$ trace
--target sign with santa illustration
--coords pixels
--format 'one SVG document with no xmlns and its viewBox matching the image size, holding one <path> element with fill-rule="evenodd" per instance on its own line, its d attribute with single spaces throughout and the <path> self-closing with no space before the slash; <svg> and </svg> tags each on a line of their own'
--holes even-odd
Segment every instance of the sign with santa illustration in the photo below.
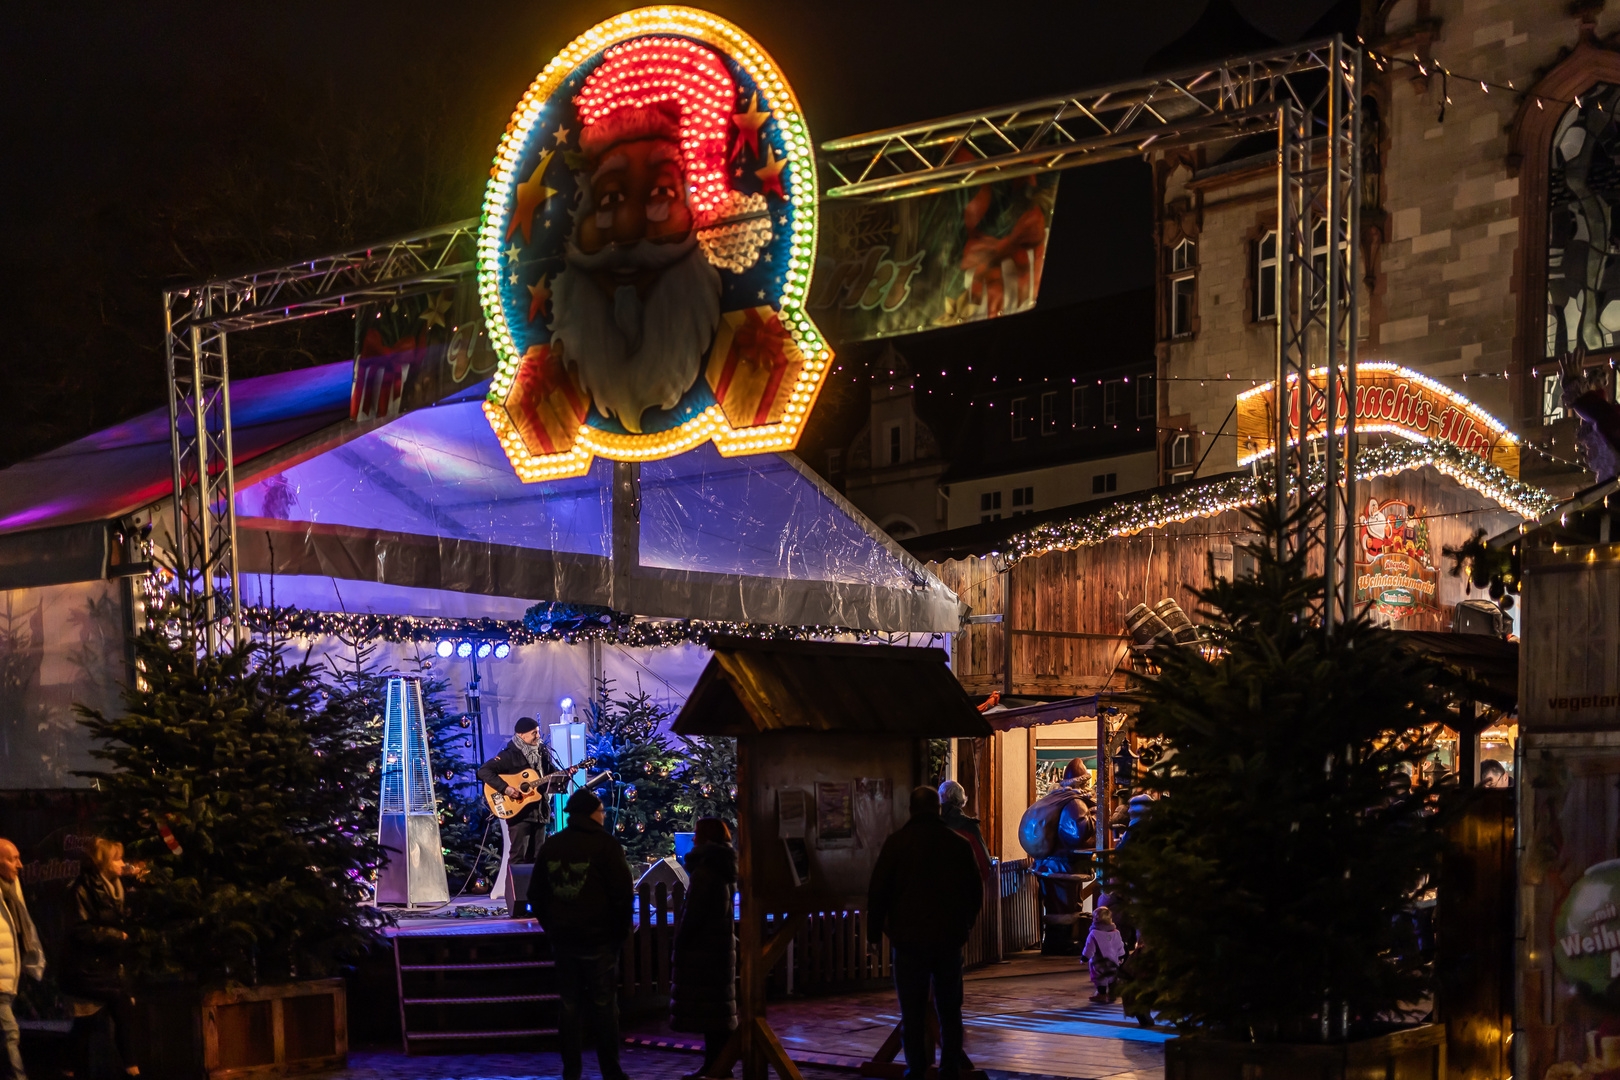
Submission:
<svg viewBox="0 0 1620 1080">
<path fill-rule="evenodd" d="M 660 7 L 629 11 L 588 30 L 548 63 L 522 98 L 498 149 L 485 199 L 478 251 L 480 297 L 498 362 L 484 410 L 512 465 L 524 481 L 582 475 L 596 456 L 633 461 L 672 456 L 711 439 L 726 456 L 793 448 L 833 356 L 803 307 L 815 249 L 816 191 L 810 136 L 796 99 L 772 60 L 748 35 L 724 20 L 692 8 Z"/>
<path fill-rule="evenodd" d="M 1438 573 L 1433 560 L 1428 520 L 1414 504 L 1402 500 L 1369 498 L 1357 520 L 1359 558 L 1356 565 L 1356 603 L 1371 604 L 1374 612 L 1388 621 L 1400 621 L 1420 611 L 1437 610 Z"/>
</svg>

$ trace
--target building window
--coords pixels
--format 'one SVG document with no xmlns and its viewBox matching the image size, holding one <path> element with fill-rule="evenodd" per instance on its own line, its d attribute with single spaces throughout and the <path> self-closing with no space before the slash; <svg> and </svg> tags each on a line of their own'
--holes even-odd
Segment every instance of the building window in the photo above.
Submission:
<svg viewBox="0 0 1620 1080">
<path fill-rule="evenodd" d="M 1170 302 L 1169 320 L 1171 336 L 1176 337 L 1186 336 L 1192 334 L 1192 321 L 1196 284 L 1196 244 L 1190 239 L 1182 239 L 1173 250 L 1171 259 Z"/>
<path fill-rule="evenodd" d="M 1057 391 L 1049 391 L 1041 393 L 1040 400 L 1040 412 L 1041 432 L 1042 436 L 1054 434 L 1057 429 L 1056 409 Z"/>
<path fill-rule="evenodd" d="M 843 449 L 832 449 L 827 452 L 827 476 L 829 480 L 841 477 L 843 473 Z"/>
<path fill-rule="evenodd" d="M 1028 399 L 1023 397 L 1013 398 L 1010 406 L 1011 426 L 1011 437 L 1015 442 L 1027 438 L 1028 416 L 1027 418 Z"/>
<path fill-rule="evenodd" d="M 1620 241 L 1620 195 L 1612 181 L 1619 153 L 1615 148 L 1620 129 L 1615 113 L 1620 110 L 1620 86 L 1599 83 L 1577 95 L 1560 120 L 1552 138 L 1548 176 L 1547 283 L 1545 356 L 1556 357 L 1584 344 L 1589 350 L 1608 349 L 1620 343 L 1620 278 L 1616 277 L 1613 252 Z M 1543 383 L 1543 420 L 1550 423 L 1545 387 Z"/>
<path fill-rule="evenodd" d="M 983 493 L 980 495 L 981 523 L 988 522 L 1001 519 L 1000 511 L 1002 503 L 1002 496 L 1000 491 Z"/>
<path fill-rule="evenodd" d="M 1146 419 L 1156 417 L 1157 411 L 1157 405 L 1155 392 L 1156 386 L 1156 378 L 1151 375 L 1138 376 L 1136 387 L 1137 408 L 1136 413 L 1138 419 Z"/>
<path fill-rule="evenodd" d="M 1256 321 L 1274 319 L 1277 315 L 1278 281 L 1277 234 L 1274 229 L 1266 232 L 1256 246 L 1255 292 L 1253 309 Z"/>
<path fill-rule="evenodd" d="M 1034 500 L 1033 485 L 1013 489 L 1012 496 L 1013 516 L 1018 516 L 1032 512 Z"/>
<path fill-rule="evenodd" d="M 1565 418 L 1566 414 L 1562 399 L 1562 374 L 1550 374 L 1542 377 L 1542 399 L 1541 412 L 1543 425 L 1550 425 Z"/>
<path fill-rule="evenodd" d="M 1092 385 L 1075 387 L 1072 394 L 1073 422 L 1076 428 L 1093 428 L 1099 423 L 1101 400 L 1098 387 Z"/>
<path fill-rule="evenodd" d="M 1102 422 L 1106 424 L 1116 424 L 1119 420 L 1119 402 L 1121 395 L 1121 389 L 1124 384 L 1122 380 L 1108 380 L 1103 384 L 1102 405 Z"/>
<path fill-rule="evenodd" d="M 890 464 L 897 464 L 901 462 L 901 424 L 895 423 L 888 427 L 888 459 Z"/>
<path fill-rule="evenodd" d="M 1092 494 L 1101 494 L 1117 491 L 1117 473 L 1095 474 L 1092 479 Z"/>
<path fill-rule="evenodd" d="M 1192 446 L 1190 433 L 1180 433 L 1173 436 L 1167 444 L 1167 464 L 1169 468 L 1175 468 L 1192 464 Z"/>
</svg>

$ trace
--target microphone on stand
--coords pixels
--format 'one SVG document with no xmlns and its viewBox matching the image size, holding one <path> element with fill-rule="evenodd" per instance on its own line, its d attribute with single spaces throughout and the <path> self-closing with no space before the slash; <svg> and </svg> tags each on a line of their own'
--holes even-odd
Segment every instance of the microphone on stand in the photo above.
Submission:
<svg viewBox="0 0 1620 1080">
<path fill-rule="evenodd" d="M 586 779 L 581 786 L 588 789 L 592 788 L 612 780 L 612 774 L 610 770 L 605 770 L 597 774 Z"/>
</svg>

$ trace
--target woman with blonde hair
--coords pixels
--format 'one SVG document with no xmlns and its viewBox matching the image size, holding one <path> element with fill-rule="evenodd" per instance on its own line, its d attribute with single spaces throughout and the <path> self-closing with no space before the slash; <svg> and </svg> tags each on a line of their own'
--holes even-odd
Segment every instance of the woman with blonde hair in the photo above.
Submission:
<svg viewBox="0 0 1620 1080">
<path fill-rule="evenodd" d="M 81 850 L 82 869 L 69 893 L 68 929 L 61 987 L 71 1002 L 75 1018 L 69 1040 L 77 1077 L 90 1080 L 100 1071 L 93 1068 L 93 1046 L 115 1054 L 118 1064 L 113 1068 L 131 1076 L 140 1075 L 131 1047 L 133 1000 L 129 994 L 122 960 L 128 938 L 122 877 L 125 871 L 123 844 L 99 837 L 88 840 Z"/>
</svg>

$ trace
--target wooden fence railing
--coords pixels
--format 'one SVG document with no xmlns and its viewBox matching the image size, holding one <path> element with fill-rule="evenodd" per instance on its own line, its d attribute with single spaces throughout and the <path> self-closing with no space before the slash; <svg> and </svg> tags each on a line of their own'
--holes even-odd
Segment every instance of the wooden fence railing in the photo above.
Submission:
<svg viewBox="0 0 1620 1080">
<path fill-rule="evenodd" d="M 856 908 L 809 913 L 782 961 L 768 974 L 767 991 L 771 994 L 832 992 L 863 987 L 893 976 L 887 948 L 875 952 L 866 948 L 866 913 Z M 656 1010 L 668 1002 L 670 990 L 673 934 L 685 893 L 681 885 L 643 885 L 636 898 L 636 928 L 625 944 L 620 966 L 620 999 L 626 1011 Z M 983 907 L 965 949 L 964 962 L 970 968 L 1004 959 L 1008 954 L 1036 946 L 1040 939 L 1039 892 L 1030 859 L 1000 862 L 986 887 Z M 767 916 L 767 936 L 786 916 Z"/>
</svg>

